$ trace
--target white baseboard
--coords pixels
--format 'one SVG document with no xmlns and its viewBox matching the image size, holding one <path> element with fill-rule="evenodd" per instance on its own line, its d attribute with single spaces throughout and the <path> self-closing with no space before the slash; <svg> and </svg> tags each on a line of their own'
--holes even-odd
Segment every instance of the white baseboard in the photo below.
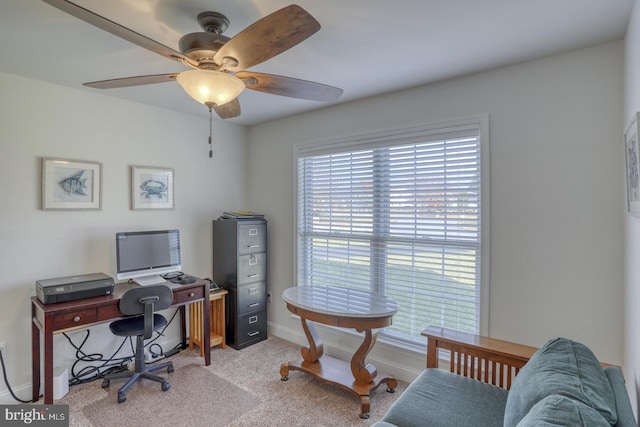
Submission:
<svg viewBox="0 0 640 427">
<path fill-rule="evenodd" d="M 17 397 L 23 400 L 30 400 L 32 396 L 32 388 L 31 384 L 25 384 L 18 386 L 12 386 L 12 390 Z M 0 394 L 0 404 L 20 404 L 20 402 L 16 401 L 11 395 L 9 391 L 5 389 Z"/>
</svg>

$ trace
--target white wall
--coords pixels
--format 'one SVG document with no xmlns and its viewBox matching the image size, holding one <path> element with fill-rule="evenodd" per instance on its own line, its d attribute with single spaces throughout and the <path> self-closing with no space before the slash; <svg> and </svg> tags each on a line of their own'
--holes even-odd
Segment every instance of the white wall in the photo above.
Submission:
<svg viewBox="0 0 640 427">
<path fill-rule="evenodd" d="M 31 396 L 30 296 L 35 295 L 35 280 L 100 271 L 115 276 L 115 232 L 128 230 L 180 228 L 184 271 L 203 277 L 211 276 L 211 222 L 225 210 L 243 208 L 246 192 L 247 128 L 219 121 L 214 122 L 214 159 L 208 159 L 208 119 L 193 117 L 85 91 L 66 88 L 6 74 L 0 74 L 0 187 L 4 195 L 0 216 L 0 267 L 0 340 L 7 343 L 7 369 L 10 382 L 23 398 Z M 40 209 L 41 157 L 53 157 L 97 161 L 103 164 L 102 211 L 44 211 Z M 130 211 L 130 169 L 132 165 L 170 167 L 175 170 L 175 210 Z M 93 329 L 86 351 L 107 351 L 113 347 L 113 339 L 105 324 Z M 73 349 L 59 334 L 55 339 L 55 366 L 69 366 L 73 359 Z M 175 327 L 166 339 L 176 341 L 178 337 Z M 0 386 L 0 401 L 7 393 L 3 381 Z M 83 335 L 77 332 L 73 334 L 79 344 Z"/>
<path fill-rule="evenodd" d="M 612 43 L 410 90 L 328 108 L 252 127 L 249 136 L 249 197 L 251 208 L 265 213 L 269 220 L 270 287 L 274 296 L 269 315 L 271 333 L 304 342 L 299 322 L 290 317 L 280 295 L 284 289 L 294 284 L 294 184 L 293 145 L 342 136 L 484 114 L 490 114 L 491 152 L 491 266 L 489 335 L 538 347 L 550 338 L 562 335 L 584 342 L 603 360 L 621 364 L 623 343 L 622 228 L 622 183 L 620 177 L 623 166 L 621 141 L 623 42 Z M 400 356 L 379 342 L 371 355 L 378 365 L 402 377 L 410 376 L 424 367 L 424 353 L 418 357 Z M 357 345 L 351 337 L 331 332 L 326 342 L 329 351 L 340 352 Z"/>
<path fill-rule="evenodd" d="M 640 218 L 636 218 L 627 214 L 624 222 L 625 250 L 625 337 L 624 368 L 627 386 L 635 413 L 638 419 L 638 407 L 640 407 L 640 311 L 637 307 L 640 303 L 640 243 Z M 625 41 L 624 99 L 624 123 L 621 123 L 621 134 L 629 126 L 635 113 L 640 111 L 640 5 L 636 1 L 630 20 Z M 623 194 L 626 200 L 625 188 Z M 623 175 L 620 180 L 625 180 Z"/>
</svg>

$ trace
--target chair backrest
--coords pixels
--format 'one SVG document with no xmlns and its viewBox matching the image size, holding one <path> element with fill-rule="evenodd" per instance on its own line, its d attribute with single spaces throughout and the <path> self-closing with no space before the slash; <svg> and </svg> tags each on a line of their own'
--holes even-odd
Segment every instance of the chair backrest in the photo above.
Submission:
<svg viewBox="0 0 640 427">
<path fill-rule="evenodd" d="M 144 339 L 148 339 L 151 335 L 154 329 L 153 320 L 155 311 L 166 309 L 172 304 L 173 296 L 172 290 L 166 285 L 161 284 L 157 285 L 142 286 L 130 289 L 124 293 L 120 301 L 119 306 L 120 311 L 126 315 L 144 315 L 145 319 L 144 323 L 145 327 Z"/>
</svg>

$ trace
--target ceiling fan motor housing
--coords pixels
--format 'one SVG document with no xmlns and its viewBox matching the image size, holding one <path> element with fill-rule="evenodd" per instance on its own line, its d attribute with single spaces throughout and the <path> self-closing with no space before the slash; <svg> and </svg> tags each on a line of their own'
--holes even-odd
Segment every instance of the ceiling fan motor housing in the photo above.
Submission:
<svg viewBox="0 0 640 427">
<path fill-rule="evenodd" d="M 181 53 L 194 60 L 199 63 L 199 68 L 208 69 L 218 69 L 220 64 L 215 64 L 213 58 L 216 53 L 230 38 L 216 33 L 198 32 L 189 34 L 182 36 L 179 40 L 179 48 Z"/>
<path fill-rule="evenodd" d="M 197 17 L 197 21 L 200 26 L 205 32 L 209 32 L 213 33 L 220 34 L 224 33 L 227 29 L 229 25 L 229 21 L 227 17 L 223 14 L 216 12 L 206 11 L 198 14 Z"/>
</svg>

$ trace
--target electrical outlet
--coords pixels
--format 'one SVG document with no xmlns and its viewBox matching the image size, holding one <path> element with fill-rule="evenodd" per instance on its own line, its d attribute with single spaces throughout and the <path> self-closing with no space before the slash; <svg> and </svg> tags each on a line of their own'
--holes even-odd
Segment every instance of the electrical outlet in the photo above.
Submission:
<svg viewBox="0 0 640 427">
<path fill-rule="evenodd" d="M 267 299 L 270 304 L 272 301 L 272 295 L 270 291 L 267 291 Z"/>
<path fill-rule="evenodd" d="M 7 357 L 6 344 L 5 342 L 0 342 L 0 351 L 2 354 L 3 359 L 5 359 L 5 361 Z"/>
</svg>

